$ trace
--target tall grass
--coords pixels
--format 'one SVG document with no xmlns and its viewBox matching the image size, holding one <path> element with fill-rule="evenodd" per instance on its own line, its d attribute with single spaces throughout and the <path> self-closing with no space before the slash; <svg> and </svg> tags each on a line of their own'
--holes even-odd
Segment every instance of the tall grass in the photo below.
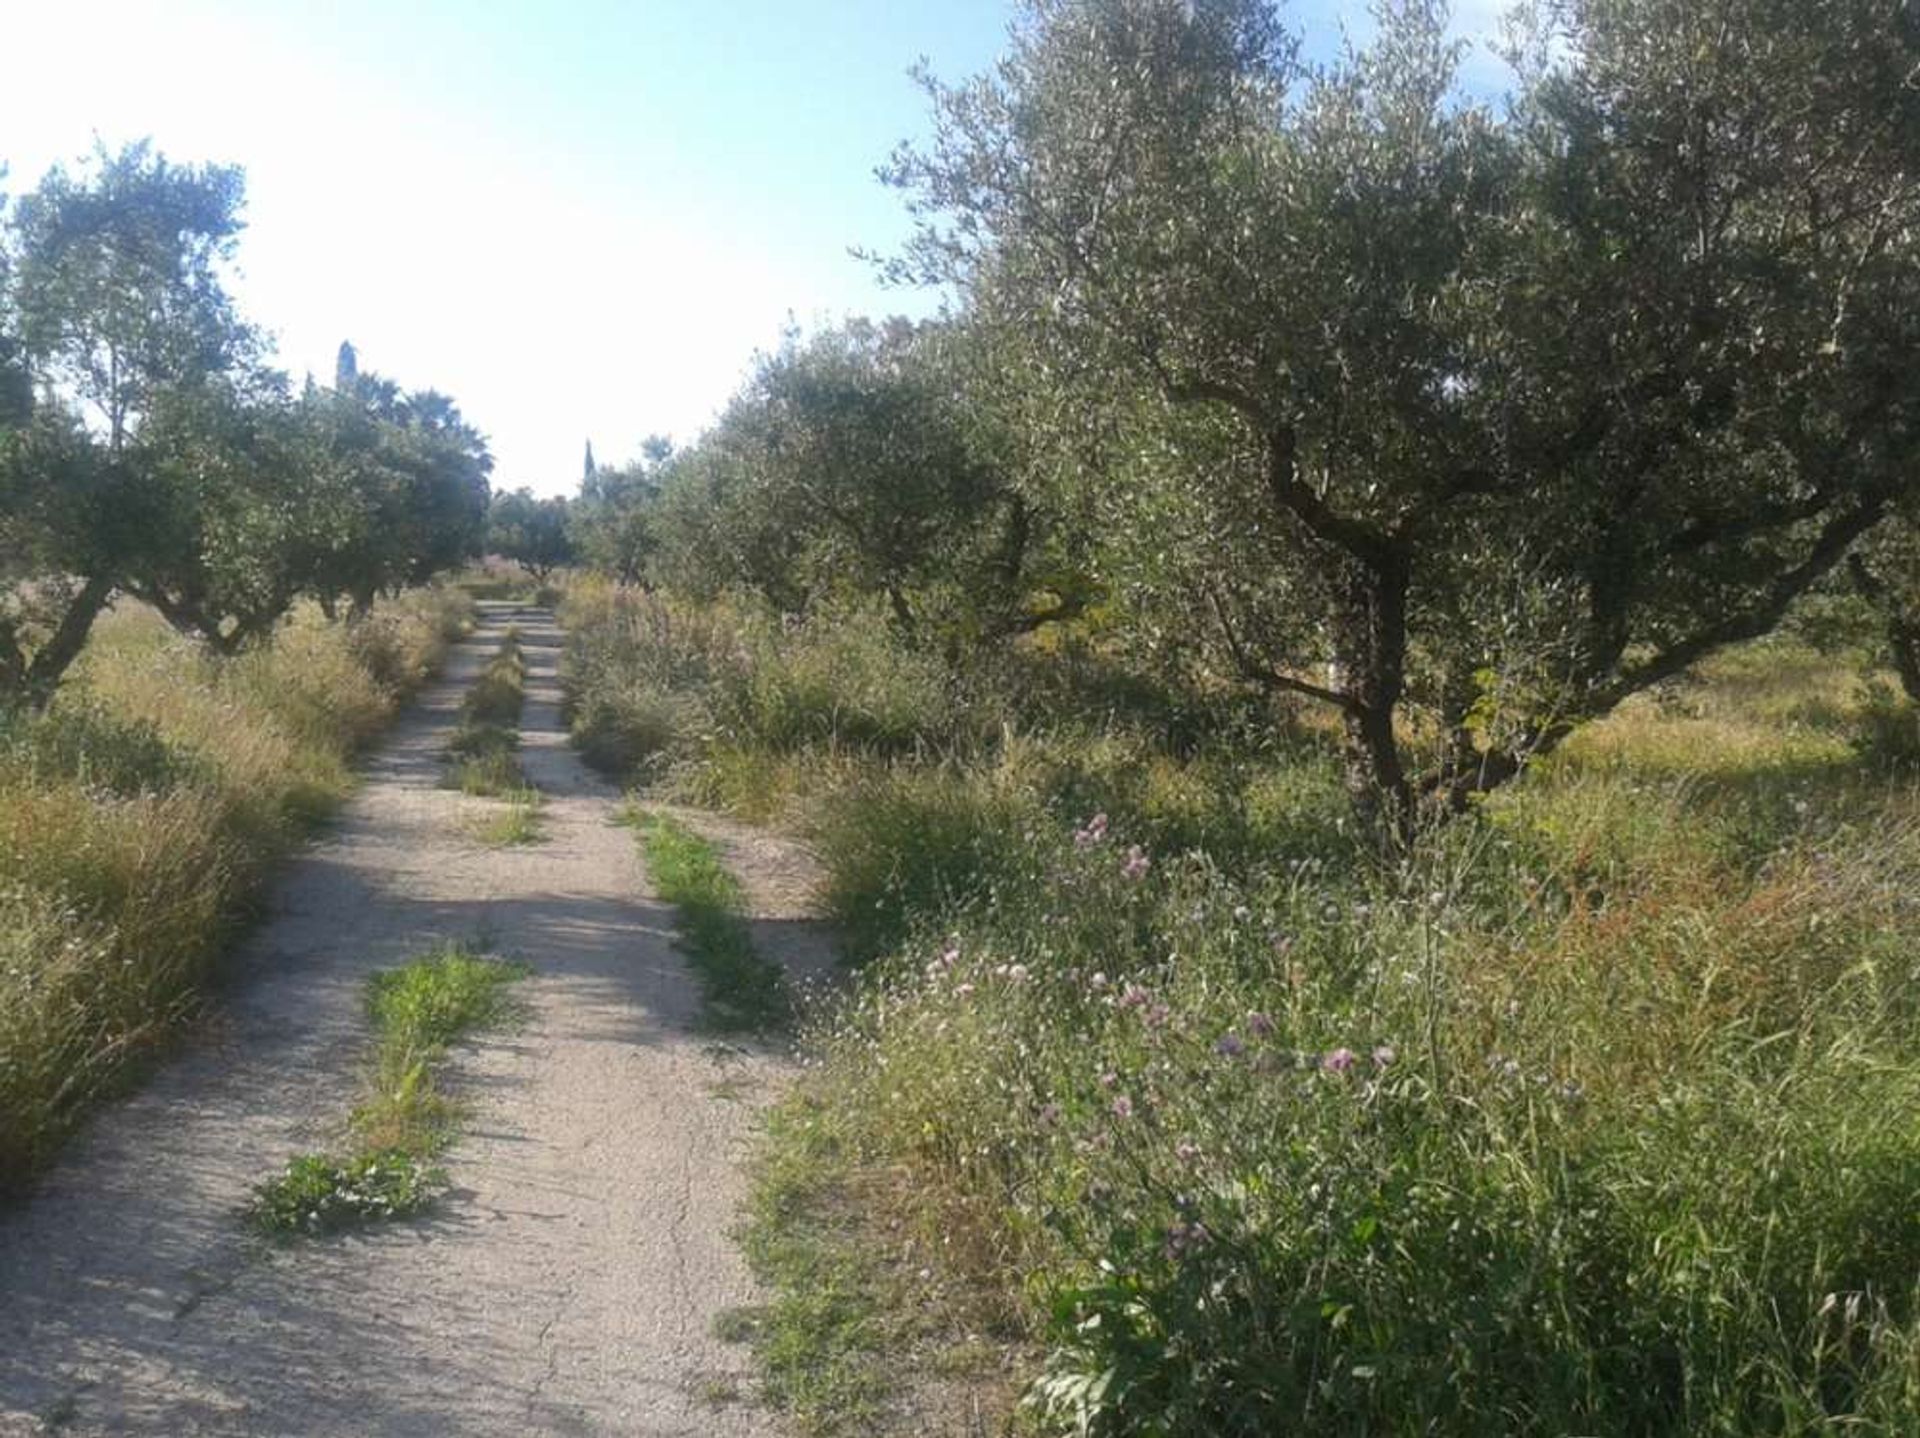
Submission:
<svg viewBox="0 0 1920 1438">
<path fill-rule="evenodd" d="M 359 626 L 330 626 L 307 614 L 285 628 L 271 647 L 222 663 L 178 637 L 143 610 L 127 610 L 103 622 L 67 688 L 45 716 L 0 715 L 0 1193 L 22 1189 L 99 1099 L 115 1090 L 191 1009 L 209 968 L 245 920 L 273 862 L 350 790 L 354 752 L 371 739 L 469 621 L 466 600 L 423 590 L 381 607 Z"/>
<path fill-rule="evenodd" d="M 902 1364 L 887 1306 L 916 1301 L 885 1269 L 849 1272 L 850 1195 L 886 1195 L 867 1242 L 877 1256 L 914 1234 L 921 1260 L 1004 1319 L 1003 1340 L 1029 1356 L 1028 1415 L 1041 1430 L 1094 1434 L 1911 1433 L 1920 1406 L 1920 826 L 1920 791 L 1886 755 L 1884 705 L 1845 663 L 1787 642 L 1734 651 L 1619 714 L 1390 868 L 1352 833 L 1331 755 L 1273 721 L 1267 738 L 1219 696 L 1152 697 L 1153 685 L 1052 673 L 1037 654 L 901 684 L 923 704 L 897 731 L 783 724 L 740 696 L 794 692 L 788 675 L 828 654 L 886 653 L 898 641 L 858 616 L 839 634 L 601 595 L 573 617 L 582 700 L 641 684 L 655 714 L 693 706 L 695 732 L 663 720 L 681 788 L 722 798 L 774 791 L 824 860 L 826 905 L 865 968 L 852 1002 L 814 1018 L 809 1073 L 772 1128 L 749 1238 L 776 1298 L 752 1328 L 780 1393 L 819 1431 L 861 1424 Z M 810 713 L 867 710 L 885 659 Z M 831 1321 L 806 1285 L 839 1273 Z M 836 1375 L 825 1395 L 794 1379 L 809 1369 Z"/>
<path fill-rule="evenodd" d="M 1920 797 L 1851 772 L 1790 727 L 1729 757 L 1722 716 L 1634 713 L 1390 873 L 1332 842 L 1310 859 L 1218 862 L 1206 846 L 1170 850 L 1138 828 L 980 802 L 981 777 L 956 785 L 933 823 L 913 781 L 852 798 L 826 853 L 837 908 L 857 925 L 917 875 L 953 875 L 956 851 L 991 858 L 902 906 L 921 921 L 872 972 L 859 1004 L 817 1035 L 825 1061 L 805 1101 L 833 1114 L 845 1146 L 871 1165 L 906 1165 L 947 1231 L 972 1226 L 981 1279 L 1024 1298 L 1027 1336 L 1045 1356 L 1031 1400 L 1047 1424 L 1099 1433 L 1267 1433 L 1297 1424 L 1348 1433 L 1713 1433 L 1910 1432 L 1920 1391 L 1920 932 Z M 1674 764 L 1690 724 L 1702 744 L 1696 773 Z"/>
</svg>

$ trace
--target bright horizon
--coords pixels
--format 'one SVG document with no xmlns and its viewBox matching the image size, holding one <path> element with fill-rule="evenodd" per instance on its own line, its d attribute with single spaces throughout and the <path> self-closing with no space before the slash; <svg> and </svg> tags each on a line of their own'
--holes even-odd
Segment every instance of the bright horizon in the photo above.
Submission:
<svg viewBox="0 0 1920 1438">
<path fill-rule="evenodd" d="M 9 195 L 29 191 L 51 165 L 146 137 L 173 161 L 239 163 L 247 172 L 247 209 L 233 287 L 245 315 L 275 338 L 281 368 L 329 379 L 340 341 L 352 340 L 364 368 L 450 394 L 491 440 L 495 486 L 565 494 L 577 483 L 585 441 L 603 463 L 627 460 L 653 431 L 690 441 L 713 417 L 790 318 L 808 328 L 853 314 L 932 313 L 931 295 L 886 288 L 851 249 L 893 250 L 909 230 L 903 203 L 872 175 L 897 143 L 927 133 L 927 104 L 907 71 L 923 55 L 945 80 L 980 72 L 1000 52 L 1015 6 L 1005 0 L 699 5 L 693 3 L 457 6 L 446 0 L 395 8 L 354 0 L 325 8 L 184 0 L 159 8 L 114 0 L 15 17 L 7 82 L 0 90 L 0 158 Z M 1323 52 L 1364 6 L 1319 0 L 1291 11 Z M 1496 6 L 1479 0 L 1458 7 L 1463 34 L 1489 34 Z M 1473 80 L 1490 88 L 1489 60 L 1474 58 Z"/>
</svg>

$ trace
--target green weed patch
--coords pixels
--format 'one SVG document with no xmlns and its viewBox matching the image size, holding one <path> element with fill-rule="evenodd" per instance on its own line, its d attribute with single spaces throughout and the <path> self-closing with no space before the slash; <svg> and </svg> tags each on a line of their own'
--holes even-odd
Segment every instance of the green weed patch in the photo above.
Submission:
<svg viewBox="0 0 1920 1438">
<path fill-rule="evenodd" d="M 528 970 L 451 944 L 368 981 L 368 1011 L 375 1035 L 368 1094 L 350 1118 L 351 1148 L 345 1155 L 309 1154 L 294 1157 L 282 1172 L 256 1188 L 247 1211 L 253 1225 L 277 1237 L 308 1236 L 417 1213 L 427 1207 L 446 1177 L 431 1161 L 451 1143 L 457 1128 L 458 1111 L 437 1091 L 433 1076 L 454 1041 L 506 1021 L 514 1013 L 507 989 Z"/>
<path fill-rule="evenodd" d="M 658 897 L 676 906 L 683 948 L 701 989 L 707 1024 L 719 1031 L 755 1030 L 783 1024 L 791 1014 L 791 1000 L 782 969 L 756 953 L 749 927 L 742 915 L 742 896 L 737 880 L 726 870 L 713 846 L 678 821 L 662 814 L 642 814 L 638 819 L 640 843 Z"/>
</svg>

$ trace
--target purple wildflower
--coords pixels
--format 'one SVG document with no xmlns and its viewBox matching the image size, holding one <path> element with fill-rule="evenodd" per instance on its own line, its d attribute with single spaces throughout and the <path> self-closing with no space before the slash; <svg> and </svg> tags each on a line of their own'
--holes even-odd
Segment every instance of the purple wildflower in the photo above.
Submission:
<svg viewBox="0 0 1920 1438">
<path fill-rule="evenodd" d="M 1104 840 L 1108 827 L 1108 818 L 1105 812 L 1097 813 L 1082 826 L 1075 831 L 1074 840 L 1077 847 L 1085 848 L 1096 845 Z"/>
<path fill-rule="evenodd" d="M 1175 1145 L 1175 1156 L 1181 1163 L 1191 1163 L 1199 1157 L 1200 1150 L 1197 1144 L 1190 1140 L 1184 1139 Z"/>
<path fill-rule="evenodd" d="M 1178 1260 L 1209 1241 L 1211 1235 L 1202 1223 L 1196 1222 L 1176 1222 L 1168 1227 L 1163 1251 L 1168 1258 Z"/>
<path fill-rule="evenodd" d="M 1122 873 L 1125 878 L 1134 881 L 1142 880 L 1151 866 L 1151 861 L 1141 846 L 1136 844 L 1130 847 L 1122 867 Z"/>
<path fill-rule="evenodd" d="M 1245 1052 L 1245 1043 L 1236 1033 L 1229 1032 L 1222 1035 L 1215 1045 L 1216 1053 L 1228 1058 L 1237 1058 Z"/>
<path fill-rule="evenodd" d="M 1352 1050 L 1343 1046 L 1325 1054 L 1321 1061 L 1322 1068 L 1328 1072 L 1343 1074 L 1349 1071 L 1355 1062 L 1356 1056 Z"/>
<path fill-rule="evenodd" d="M 1129 1118 L 1133 1112 L 1133 1105 L 1131 1100 L 1126 1094 L 1119 1094 L 1112 1100 L 1111 1111 L 1116 1118 L 1123 1119 Z"/>
</svg>

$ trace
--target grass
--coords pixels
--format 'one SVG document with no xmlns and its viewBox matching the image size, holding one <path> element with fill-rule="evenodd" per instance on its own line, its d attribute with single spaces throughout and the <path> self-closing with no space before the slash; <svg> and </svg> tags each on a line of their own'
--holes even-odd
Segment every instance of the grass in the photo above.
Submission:
<svg viewBox="0 0 1920 1438">
<path fill-rule="evenodd" d="M 509 627 L 483 670 L 469 686 L 462 700 L 463 724 L 470 726 L 495 726 L 509 729 L 517 725 L 524 702 L 525 660 L 517 627 Z"/>
<path fill-rule="evenodd" d="M 591 595 L 572 608 L 571 685 L 608 734 L 633 713 L 664 760 L 644 767 L 655 783 L 803 826 L 826 867 L 828 903 L 862 969 L 852 1001 L 806 1023 L 807 1074 L 769 1123 L 746 1241 L 772 1300 L 730 1325 L 757 1348 L 767 1390 L 815 1433 L 884 1430 L 897 1391 L 983 1357 L 991 1394 L 1019 1375 L 1025 1425 L 1044 1434 L 1420 1433 L 1909 1434 L 1920 1399 L 1920 869 L 1920 792 L 1895 740 L 1916 721 L 1847 655 L 1780 639 L 1730 652 L 1586 731 L 1535 772 L 1390 866 L 1356 840 L 1321 731 L 1103 680 L 1065 655 L 911 681 L 883 629 L 858 616 L 775 633 L 757 619 Z M 929 1287 L 967 1322 L 926 1326 Z"/>
<path fill-rule="evenodd" d="M 458 1111 L 438 1090 L 434 1074 L 444 1063 L 448 1047 L 459 1039 L 508 1020 L 514 1012 L 506 988 L 528 970 L 474 953 L 460 945 L 447 945 L 369 980 L 367 1005 L 374 1036 L 367 1095 L 350 1117 L 351 1149 L 345 1153 L 296 1155 L 281 1173 L 257 1187 L 248 1208 L 249 1219 L 260 1231 L 283 1237 L 316 1235 L 418 1213 L 427 1208 L 444 1183 L 444 1174 L 431 1162 L 450 1145 L 457 1131 Z"/>
<path fill-rule="evenodd" d="M 541 820 L 542 797 L 538 790 L 529 785 L 523 788 L 508 790 L 497 796 L 504 801 L 504 808 L 476 822 L 473 833 L 480 842 L 490 847 L 506 847 L 530 845 L 541 842 L 545 837 Z"/>
<path fill-rule="evenodd" d="M 791 999 L 782 969 L 756 952 L 743 909 L 739 883 L 721 862 L 716 848 L 675 818 L 659 813 L 640 813 L 636 818 L 641 847 L 656 895 L 676 906 L 682 948 L 700 986 L 706 1026 L 724 1032 L 759 1030 L 779 1026 L 791 1016 Z"/>
<path fill-rule="evenodd" d="M 354 754 L 371 741 L 469 623 L 470 608 L 457 594 L 416 591 L 351 625 L 325 624 L 317 613 L 299 613 L 266 647 L 229 660 L 217 660 L 137 606 L 122 606 L 102 622 L 52 708 L 45 715 L 0 714 L 0 1195 L 23 1191 L 97 1102 L 124 1088 L 198 1006 L 204 980 L 251 915 L 274 864 L 351 791 Z"/>
<path fill-rule="evenodd" d="M 969 1399 L 986 1394 L 994 1405 L 1010 1406 L 1003 1358 L 1007 1316 L 997 1303 L 980 1304 L 981 1292 L 945 1281 L 954 1256 L 950 1235 L 924 1224 L 901 1173 L 855 1162 L 846 1146 L 851 1136 L 835 1109 L 806 1098 L 774 1111 L 741 1235 L 752 1268 L 771 1298 L 765 1305 L 729 1310 L 715 1326 L 718 1337 L 752 1346 L 760 1369 L 762 1395 L 807 1434 L 860 1433 L 883 1430 L 903 1391 L 902 1373 L 918 1374 L 922 1419 L 933 1381 L 964 1387 Z"/>
<path fill-rule="evenodd" d="M 478 725 L 463 723 L 453 734 L 447 748 L 447 784 L 471 796 L 494 797 L 513 789 L 525 786 L 525 778 L 518 763 L 519 738 L 516 730 L 492 724 Z"/>
<path fill-rule="evenodd" d="M 447 745 L 447 784 L 470 796 L 504 800 L 504 807 L 472 824 L 473 837 L 493 848 L 541 842 L 540 795 L 518 763 L 519 736 L 517 727 L 524 704 L 526 666 L 518 629 L 509 627 L 493 655 L 463 696 L 461 721 Z"/>
</svg>

